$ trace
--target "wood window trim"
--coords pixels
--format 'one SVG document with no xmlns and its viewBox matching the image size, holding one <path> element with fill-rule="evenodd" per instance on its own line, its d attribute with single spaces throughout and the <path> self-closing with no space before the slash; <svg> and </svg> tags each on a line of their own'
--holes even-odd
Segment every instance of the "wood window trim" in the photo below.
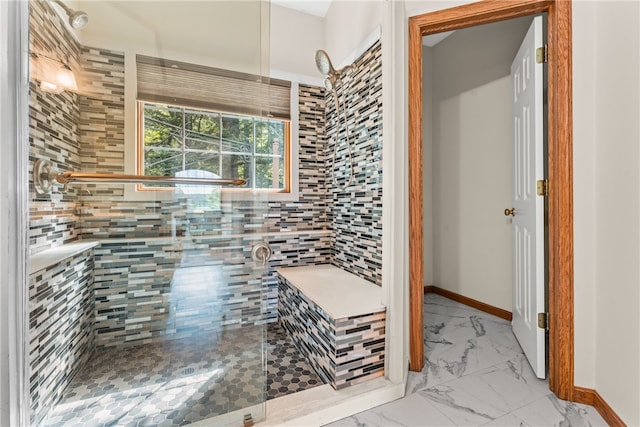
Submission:
<svg viewBox="0 0 640 427">
<path fill-rule="evenodd" d="M 548 16 L 549 73 L 548 90 L 548 170 L 549 192 L 548 200 L 549 300 L 550 327 L 549 340 L 549 387 L 561 399 L 574 400 L 574 329 L 573 262 L 574 258 L 573 219 L 573 180 L 572 67 L 571 0 L 486 0 L 478 2 L 411 17 L 409 21 L 408 57 L 409 79 L 408 85 L 409 97 L 409 219 L 410 299 L 409 306 L 410 370 L 421 371 L 424 363 L 423 334 L 423 229 L 422 157 L 422 37 L 429 34 L 453 30 L 546 12 Z"/>
</svg>

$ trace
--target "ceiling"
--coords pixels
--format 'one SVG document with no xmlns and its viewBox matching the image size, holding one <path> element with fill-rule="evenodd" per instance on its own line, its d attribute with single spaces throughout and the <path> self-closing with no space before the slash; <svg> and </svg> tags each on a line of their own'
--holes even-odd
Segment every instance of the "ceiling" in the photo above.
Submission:
<svg viewBox="0 0 640 427">
<path fill-rule="evenodd" d="M 274 4 L 301 12 L 321 17 L 325 17 L 330 6 L 331 6 L 332 0 L 270 0 Z M 453 31 L 447 32 L 439 33 L 423 37 L 423 45 L 433 47 L 448 36 L 453 33 Z"/>
<path fill-rule="evenodd" d="M 271 0 L 272 3 L 281 6 L 299 11 L 305 13 L 310 14 L 321 17 L 325 17 L 328 10 L 331 4 L 332 0 Z"/>
</svg>

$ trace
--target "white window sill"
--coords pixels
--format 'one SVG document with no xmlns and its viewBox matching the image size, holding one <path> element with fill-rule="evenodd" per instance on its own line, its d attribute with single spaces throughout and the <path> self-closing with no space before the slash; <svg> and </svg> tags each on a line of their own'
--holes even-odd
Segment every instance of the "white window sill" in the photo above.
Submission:
<svg viewBox="0 0 640 427">
<path fill-rule="evenodd" d="M 223 201 L 248 201 L 252 200 L 257 201 L 282 201 L 295 202 L 299 201 L 299 196 L 296 185 L 295 190 L 294 188 L 289 192 L 283 192 L 263 190 L 240 190 L 226 189 L 222 190 L 221 196 Z"/>
</svg>

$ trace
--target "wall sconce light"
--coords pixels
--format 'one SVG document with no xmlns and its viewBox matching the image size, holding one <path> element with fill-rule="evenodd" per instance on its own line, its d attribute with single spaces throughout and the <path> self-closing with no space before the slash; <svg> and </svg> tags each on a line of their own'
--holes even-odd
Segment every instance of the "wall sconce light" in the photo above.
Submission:
<svg viewBox="0 0 640 427">
<path fill-rule="evenodd" d="M 61 61 L 44 55 L 31 52 L 31 75 L 32 79 L 39 81 L 41 90 L 52 93 L 60 93 L 65 90 L 74 91 L 79 91 L 74 73 L 69 66 Z"/>
</svg>

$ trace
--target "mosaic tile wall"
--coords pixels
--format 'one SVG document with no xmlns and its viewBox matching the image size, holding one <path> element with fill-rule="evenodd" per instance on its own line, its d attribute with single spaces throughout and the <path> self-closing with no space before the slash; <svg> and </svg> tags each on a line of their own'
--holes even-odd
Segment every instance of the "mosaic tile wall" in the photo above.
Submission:
<svg viewBox="0 0 640 427">
<path fill-rule="evenodd" d="M 39 82 L 30 81 L 29 124 L 29 135 L 30 149 L 29 156 L 30 210 L 30 253 L 35 254 L 42 251 L 77 239 L 75 208 L 76 194 L 74 188 L 64 194 L 59 192 L 55 194 L 37 195 L 33 186 L 32 171 L 34 162 L 41 158 L 48 159 L 60 168 L 78 169 L 80 165 L 80 146 L 77 136 L 79 120 L 78 94 L 66 91 L 59 94 L 48 93 L 39 89 Z M 78 70 L 79 45 L 69 35 L 48 1 L 31 1 L 29 5 L 29 23 L 30 27 L 29 48 L 31 52 L 68 62 L 72 69 Z"/>
<path fill-rule="evenodd" d="M 276 231 L 317 230 L 330 228 L 330 223 L 328 218 L 330 201 L 327 197 L 327 184 L 325 168 L 326 157 L 324 136 L 325 130 L 325 106 L 324 89 L 317 87 L 300 84 L 299 90 L 299 199 L 296 203 L 288 202 L 269 203 L 269 217 L 267 221 L 267 228 L 269 232 Z"/>
<path fill-rule="evenodd" d="M 242 233 L 287 231 L 325 230 L 329 228 L 328 217 L 329 206 L 326 197 L 324 166 L 325 158 L 322 136 L 324 127 L 324 91 L 314 86 L 299 85 L 299 156 L 300 160 L 299 179 L 299 200 L 295 202 L 256 202 L 255 206 L 249 202 L 222 202 L 221 210 L 194 214 L 190 213 L 185 199 L 175 195 L 164 200 L 136 201 L 124 200 L 120 188 L 105 188 L 102 184 L 81 193 L 79 208 L 81 215 L 78 231 L 80 239 L 101 239 L 131 237 L 161 237 L 190 234 L 196 236 Z M 105 126 L 100 125 L 93 138 L 97 140 L 99 135 L 107 135 L 102 142 L 96 143 L 92 140 L 84 140 L 87 133 L 83 131 L 83 146 L 98 146 L 91 150 L 83 150 L 83 165 L 89 170 L 95 169 L 85 157 L 84 153 L 92 153 L 88 158 L 95 154 L 110 159 L 119 159 L 124 151 L 124 138 L 114 136 L 123 125 L 118 119 L 107 119 Z M 96 129 L 95 116 L 99 114 L 91 112 L 88 127 Z M 112 73 L 118 75 L 117 66 L 119 60 L 115 58 Z M 109 166 L 104 170 L 96 169 L 100 172 L 109 172 Z M 101 108 L 94 108 L 100 113 Z M 107 127 L 115 129 L 110 132 Z"/>
<path fill-rule="evenodd" d="M 279 275 L 279 318 L 282 325 L 287 331 L 300 351 L 305 356 L 321 378 L 338 390 L 342 388 L 384 375 L 385 317 L 385 312 L 363 314 L 344 318 L 334 319 L 320 307 L 310 300 L 285 278 Z"/>
<path fill-rule="evenodd" d="M 335 103 L 332 95 L 327 93 L 326 103 L 327 111 L 326 127 L 327 143 L 327 180 L 332 201 L 330 215 L 331 227 L 334 237 L 331 243 L 333 264 L 381 286 L 382 248 L 382 78 L 381 44 L 379 40 L 355 62 L 357 72 L 345 80 L 346 103 L 353 159 L 355 183 L 344 190 L 339 189 L 332 182 L 331 170 L 337 170 L 338 181 L 342 186 L 347 181 L 343 178 L 349 176 L 349 170 L 344 119 L 338 131 Z M 333 166 L 332 159 L 335 144 L 336 132 L 339 140 L 337 161 Z M 338 95 L 343 98 L 342 88 L 339 86 Z"/>
<path fill-rule="evenodd" d="M 60 200 L 56 201 L 36 201 L 32 200 L 29 206 L 30 213 L 29 224 L 29 241 L 30 255 L 34 255 L 51 248 L 60 246 L 77 240 L 78 236 L 76 208 L 76 202 L 68 202 Z"/>
<path fill-rule="evenodd" d="M 87 361 L 92 352 L 94 341 L 93 325 L 94 321 L 93 270 L 94 266 L 91 249 L 64 261 L 31 274 L 29 284 L 29 353 L 30 369 L 31 423 L 37 425 L 53 404 L 57 402 L 65 388 Z"/>
<path fill-rule="evenodd" d="M 59 94 L 53 94 L 41 91 L 35 81 L 30 82 L 30 170 L 37 159 L 49 159 L 61 171 L 107 172 L 112 173 L 123 172 L 124 156 L 124 54 L 79 46 L 69 34 L 49 3 L 42 1 L 30 1 L 30 51 L 67 61 L 76 74 L 82 95 L 66 91 Z M 94 198 L 105 194 L 109 197 L 123 194 L 123 185 L 70 185 L 64 192 L 60 189 L 49 194 L 39 195 L 34 190 L 30 173 L 30 253 L 34 254 L 78 239 L 80 233 L 77 214 L 78 202 L 89 190 Z"/>
<path fill-rule="evenodd" d="M 124 54 L 95 48 L 81 47 L 80 64 L 82 70 L 83 90 L 89 96 L 79 96 L 80 119 L 78 136 L 82 146 L 81 155 L 81 171 L 96 173 L 124 173 L 124 134 L 125 124 L 124 101 L 125 84 L 124 65 Z M 77 187 L 81 198 L 91 194 L 93 200 L 103 197 L 123 197 L 125 186 L 116 184 L 84 184 Z"/>
<path fill-rule="evenodd" d="M 225 276 L 229 281 L 229 293 L 220 304 L 224 319 L 214 315 L 206 324 L 194 325 L 196 329 L 233 324 L 246 325 L 277 320 L 277 278 L 274 267 L 330 262 L 330 237 L 325 182 L 325 149 L 323 145 L 324 113 L 324 91 L 318 87 L 299 85 L 299 200 L 295 202 L 258 202 L 255 206 L 248 202 L 223 202 L 219 211 L 194 212 L 189 210 L 187 200 L 177 194 L 166 200 L 126 201 L 116 193 L 82 193 L 79 208 L 79 235 L 81 239 L 98 239 L 103 242 L 96 252 L 96 271 L 97 341 L 99 345 L 112 346 L 141 339 L 152 340 L 167 334 L 166 317 L 172 277 L 186 262 L 193 266 L 225 265 Z M 251 262 L 245 263 L 250 257 L 251 244 L 257 232 L 269 232 L 268 240 L 274 252 L 262 284 L 258 283 Z M 173 239 L 193 238 L 192 249 L 186 250 Z M 260 304 L 258 288 L 265 294 L 262 315 L 255 310 Z M 150 292 L 143 298 L 132 297 L 142 292 Z M 132 296 L 123 303 L 122 295 Z M 234 235 L 233 239 L 220 237 Z"/>
<path fill-rule="evenodd" d="M 328 204 L 325 197 L 324 154 L 322 139 L 324 120 L 324 94 L 320 88 L 301 85 L 299 90 L 300 110 L 299 156 L 300 160 L 300 197 L 298 202 L 260 202 L 257 209 L 247 202 L 223 203 L 220 211 L 194 213 L 188 210 L 186 200 L 178 198 L 168 200 L 128 201 L 123 199 L 120 185 L 98 189 L 82 187 L 77 203 L 70 205 L 68 214 L 73 220 L 73 238 L 102 240 L 101 246 L 96 249 L 96 332 L 98 345 L 110 346 L 140 339 L 149 340 L 167 334 L 167 300 L 174 271 L 183 265 L 185 257 L 191 264 L 196 260 L 204 265 L 221 264 L 220 253 L 225 253 L 224 262 L 233 261 L 226 276 L 235 275 L 229 286 L 237 293 L 228 295 L 222 306 L 231 307 L 224 320 L 211 319 L 209 327 L 219 322 L 243 325 L 277 320 L 277 279 L 274 267 L 329 262 Z M 82 169 L 88 171 L 109 172 L 91 164 L 93 154 L 103 155 L 105 150 L 113 150 L 112 158 L 118 159 L 124 149 L 123 138 L 118 136 L 118 131 L 123 125 L 117 111 L 112 114 L 104 111 L 118 104 L 121 86 L 118 81 L 108 83 L 111 75 L 120 76 L 122 58 L 116 54 L 83 48 L 82 61 L 96 64 L 97 81 L 105 81 L 105 87 L 116 87 L 116 94 L 104 99 L 81 97 L 80 101 L 86 111 L 81 113 L 79 130 L 83 147 Z M 256 278 L 252 279 L 251 263 L 244 265 L 255 231 L 266 227 L 270 232 L 286 232 L 280 235 L 271 234 L 269 239 L 274 254 L 260 290 L 266 294 L 263 316 L 256 309 L 260 304 Z M 45 217 L 36 223 L 40 208 L 33 215 L 34 224 L 43 224 L 37 237 L 46 243 L 59 233 L 50 223 L 62 219 Z M 230 240 L 207 241 L 216 236 L 249 233 L 234 244 L 236 251 L 223 251 L 221 244 Z M 192 251 L 184 250 L 171 239 L 189 236 L 199 240 Z M 290 235 L 289 231 L 321 231 L 321 235 Z M 248 293 L 253 295 L 240 305 L 233 301 Z M 246 279 L 244 285 L 238 284 L 238 277 Z M 123 303 L 122 294 L 132 297 Z"/>
<path fill-rule="evenodd" d="M 247 326 L 277 320 L 277 279 L 275 267 L 329 263 L 329 231 L 297 233 L 275 233 L 264 236 L 253 234 L 183 238 L 137 238 L 104 240 L 95 250 L 95 270 L 96 348 L 157 341 L 160 338 L 185 338 L 226 326 Z M 251 247 L 263 238 L 268 241 L 274 252 L 265 278 L 262 267 L 250 260 Z"/>
</svg>

